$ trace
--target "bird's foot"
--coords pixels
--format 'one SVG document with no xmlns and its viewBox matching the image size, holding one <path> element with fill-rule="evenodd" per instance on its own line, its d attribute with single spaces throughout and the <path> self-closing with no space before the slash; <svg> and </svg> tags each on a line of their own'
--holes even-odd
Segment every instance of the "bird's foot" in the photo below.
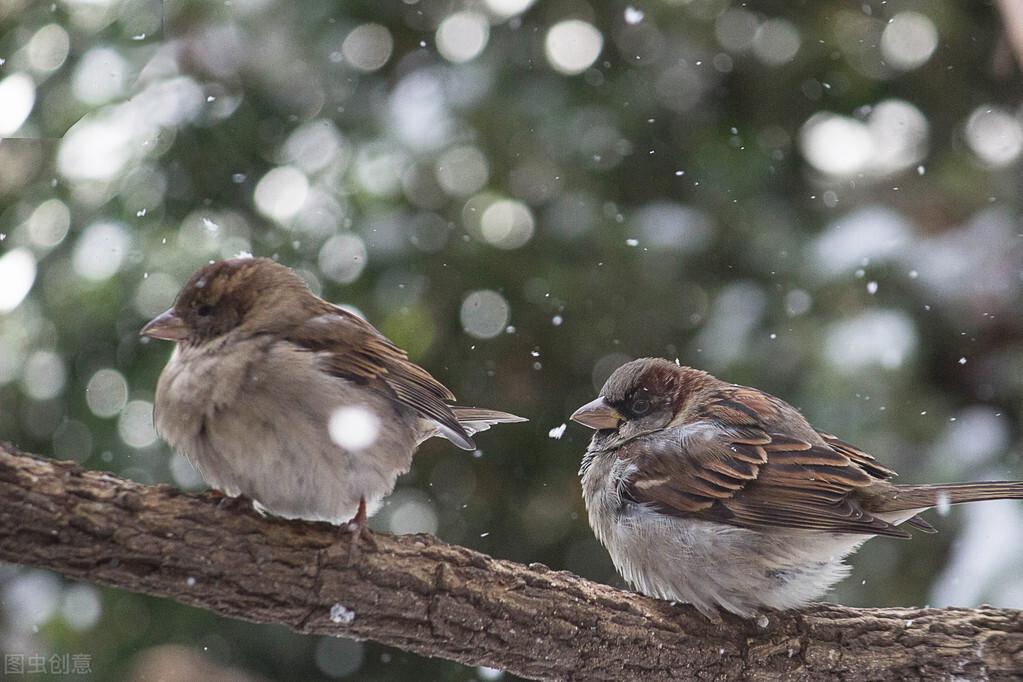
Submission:
<svg viewBox="0 0 1023 682">
<path fill-rule="evenodd" d="M 212 489 L 210 492 L 215 500 L 218 509 L 229 511 L 245 511 L 253 508 L 253 501 L 252 499 L 240 494 L 236 496 L 229 496 L 218 490 Z"/>
<path fill-rule="evenodd" d="M 374 551 L 379 547 L 372 531 L 368 526 L 365 499 L 361 497 L 356 515 L 349 521 L 341 527 L 343 532 L 352 533 L 350 540 L 347 565 L 351 566 L 358 558 L 360 551 L 360 544 L 365 541 Z"/>
</svg>

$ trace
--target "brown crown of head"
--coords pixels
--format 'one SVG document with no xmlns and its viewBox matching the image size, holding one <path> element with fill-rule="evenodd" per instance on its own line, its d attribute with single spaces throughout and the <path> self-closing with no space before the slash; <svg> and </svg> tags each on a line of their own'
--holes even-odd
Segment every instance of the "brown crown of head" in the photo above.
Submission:
<svg viewBox="0 0 1023 682">
<path fill-rule="evenodd" d="M 712 379 L 704 372 L 660 358 L 641 358 L 627 363 L 615 370 L 607 380 L 600 393 L 608 404 L 625 413 L 631 403 L 641 396 L 658 406 L 667 407 L 675 414 L 681 412 L 693 396 L 707 386 Z"/>
</svg>

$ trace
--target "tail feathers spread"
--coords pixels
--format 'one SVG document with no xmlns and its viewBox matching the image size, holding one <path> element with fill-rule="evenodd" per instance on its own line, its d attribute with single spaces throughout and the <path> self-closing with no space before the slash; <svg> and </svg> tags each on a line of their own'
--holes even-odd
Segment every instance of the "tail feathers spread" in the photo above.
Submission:
<svg viewBox="0 0 1023 682">
<path fill-rule="evenodd" d="M 509 413 L 499 411 L 480 408 L 456 406 L 449 406 L 459 424 L 470 437 L 476 433 L 487 430 L 494 424 L 524 422 L 529 420 Z M 463 449 L 472 450 L 475 446 L 472 441 L 462 438 L 451 429 L 432 420 L 423 419 L 419 443 L 436 435 L 443 436 Z"/>
<path fill-rule="evenodd" d="M 1023 499 L 1023 481 L 994 481 L 988 482 L 923 485 L 898 485 L 892 495 L 885 501 L 883 511 L 897 511 L 919 509 L 977 501 L 1004 499 Z"/>
</svg>

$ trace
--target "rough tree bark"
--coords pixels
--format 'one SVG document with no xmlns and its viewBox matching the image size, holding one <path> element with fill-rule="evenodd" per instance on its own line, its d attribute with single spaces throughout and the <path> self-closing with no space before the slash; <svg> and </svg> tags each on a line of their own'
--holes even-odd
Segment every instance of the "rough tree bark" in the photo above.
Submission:
<svg viewBox="0 0 1023 682">
<path fill-rule="evenodd" d="M 1020 611 L 1004 609 L 854 609 L 824 604 L 799 612 L 773 615 L 766 629 L 734 618 L 715 626 L 689 608 L 628 593 L 537 564 L 526 566 L 497 559 L 423 535 L 376 535 L 376 546 L 362 541 L 356 549 L 330 525 L 265 519 L 251 511 L 221 508 L 212 494 L 191 495 L 166 486 L 146 486 L 68 463 L 39 458 L 0 443 L 0 560 L 49 568 L 70 577 L 172 599 L 232 617 L 263 623 L 281 623 L 297 631 L 373 640 L 420 654 L 504 669 L 525 677 L 544 679 L 898 680 L 913 679 L 1019 679 L 1023 674 L 1023 618 Z"/>
</svg>

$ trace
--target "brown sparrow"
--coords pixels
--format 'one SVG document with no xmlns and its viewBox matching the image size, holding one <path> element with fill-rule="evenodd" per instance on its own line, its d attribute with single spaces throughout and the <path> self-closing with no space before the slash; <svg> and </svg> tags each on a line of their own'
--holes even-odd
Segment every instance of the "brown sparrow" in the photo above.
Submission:
<svg viewBox="0 0 1023 682">
<path fill-rule="evenodd" d="M 629 362 L 611 374 L 597 399 L 576 410 L 571 419 L 596 430 L 580 466 L 582 488 L 591 526 L 623 577 L 640 592 L 654 597 L 687 602 L 715 620 L 718 608 L 763 621 L 762 609 L 793 609 L 816 599 L 850 572 L 842 559 L 875 535 L 909 539 L 902 522 L 928 533 L 936 530 L 917 514 L 935 506 L 982 500 L 1023 497 L 1023 481 L 897 486 L 887 481 L 897 474 L 857 448 L 811 426 L 797 410 L 780 399 L 753 388 L 725 383 L 705 372 L 659 359 L 647 358 Z"/>
<path fill-rule="evenodd" d="M 158 381 L 155 404 L 155 424 L 160 434 L 192 463 L 209 485 L 227 495 L 251 497 L 257 508 L 279 516 L 340 523 L 352 519 L 360 528 L 394 486 L 397 477 L 410 469 L 413 453 L 421 442 L 438 434 L 466 451 L 475 449 L 471 435 L 496 423 L 525 421 L 520 417 L 497 411 L 448 405 L 454 395 L 366 321 L 314 295 L 292 270 L 266 258 L 239 258 L 210 263 L 196 272 L 184 286 L 172 307 L 142 328 L 142 335 L 178 342 Z"/>
</svg>

